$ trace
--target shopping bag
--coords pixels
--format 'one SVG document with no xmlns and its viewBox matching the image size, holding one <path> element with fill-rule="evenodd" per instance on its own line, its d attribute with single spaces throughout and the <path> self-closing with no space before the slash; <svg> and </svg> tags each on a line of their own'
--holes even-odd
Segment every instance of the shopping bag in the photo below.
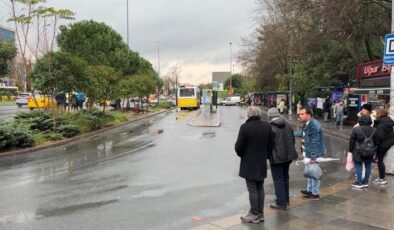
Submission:
<svg viewBox="0 0 394 230">
<path fill-rule="evenodd" d="M 320 164 L 315 163 L 309 164 L 311 163 L 307 164 L 306 163 L 304 170 L 304 177 L 309 178 L 315 179 L 319 180 L 320 179 L 322 175 L 322 171 L 319 165 Z"/>
<path fill-rule="evenodd" d="M 347 171 L 349 171 L 353 170 L 355 165 L 354 164 L 353 157 L 351 152 L 349 152 L 347 154 L 347 158 L 346 165 L 345 167 Z"/>
</svg>

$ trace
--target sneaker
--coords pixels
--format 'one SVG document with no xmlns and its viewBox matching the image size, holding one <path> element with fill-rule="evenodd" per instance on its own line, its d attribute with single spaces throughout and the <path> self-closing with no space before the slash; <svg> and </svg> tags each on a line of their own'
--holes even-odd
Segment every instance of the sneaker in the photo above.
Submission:
<svg viewBox="0 0 394 230">
<path fill-rule="evenodd" d="M 308 190 L 301 190 L 300 192 L 305 195 L 308 195 L 313 193 L 306 191 Z"/>
<path fill-rule="evenodd" d="M 387 184 L 387 180 L 385 179 L 380 179 L 379 182 L 380 185 L 386 185 Z"/>
<path fill-rule="evenodd" d="M 367 184 L 362 184 L 362 188 L 368 188 L 370 186 Z"/>
<path fill-rule="evenodd" d="M 363 185 L 359 183 L 355 182 L 350 185 L 354 188 L 357 188 L 362 189 L 363 187 Z"/>
<path fill-rule="evenodd" d="M 381 179 L 379 177 L 377 178 L 371 182 L 375 183 L 373 184 L 379 184 L 379 183 Z"/>
<path fill-rule="evenodd" d="M 309 195 L 305 195 L 304 194 L 303 199 L 308 200 L 313 200 L 317 201 L 320 200 L 320 195 L 316 195 L 310 194 Z"/>
<path fill-rule="evenodd" d="M 264 221 L 264 218 L 262 214 L 259 214 L 255 215 L 252 213 L 248 213 L 247 215 L 243 216 L 240 217 L 241 221 L 241 222 L 246 223 L 256 223 L 256 224 L 260 222 L 260 221 Z"/>
</svg>

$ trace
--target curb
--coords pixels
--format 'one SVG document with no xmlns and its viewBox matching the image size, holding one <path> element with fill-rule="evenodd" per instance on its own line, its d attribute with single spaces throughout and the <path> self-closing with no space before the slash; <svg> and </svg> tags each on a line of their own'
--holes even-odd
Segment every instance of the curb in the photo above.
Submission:
<svg viewBox="0 0 394 230">
<path fill-rule="evenodd" d="M 30 153 L 46 149 L 57 146 L 66 144 L 86 138 L 90 137 L 94 137 L 94 136 L 109 130 L 119 127 L 147 118 L 163 113 L 173 110 L 174 109 L 164 109 L 164 110 L 145 115 L 144 114 L 140 115 L 139 114 L 126 122 L 111 126 L 105 127 L 101 129 L 97 130 L 70 138 L 64 140 L 56 141 L 52 143 L 48 144 L 44 144 L 34 147 L 19 149 L 2 152 L 0 152 L 0 158 L 3 157 L 19 155 L 23 154 Z"/>
</svg>

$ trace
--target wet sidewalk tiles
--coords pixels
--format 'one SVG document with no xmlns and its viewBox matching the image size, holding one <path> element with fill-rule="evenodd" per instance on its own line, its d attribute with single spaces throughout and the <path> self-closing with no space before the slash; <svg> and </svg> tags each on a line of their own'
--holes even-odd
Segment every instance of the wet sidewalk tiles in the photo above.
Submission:
<svg viewBox="0 0 394 230">
<path fill-rule="evenodd" d="M 234 215 L 203 225 L 197 226 L 192 230 L 212 230 L 221 229 L 238 230 L 269 229 L 297 229 L 322 229 L 326 230 L 359 229 L 377 230 L 382 229 L 394 229 L 394 189 L 392 176 L 389 176 L 389 184 L 384 186 L 371 184 L 368 189 L 353 189 L 350 185 L 353 181 L 352 179 L 346 180 L 337 184 L 321 189 L 321 199 L 317 201 L 302 200 L 301 196 L 291 197 L 289 208 L 285 211 L 270 209 L 268 206 L 269 201 L 266 200 L 265 215 L 265 221 L 258 224 L 245 224 L 240 222 L 240 215 Z"/>
</svg>

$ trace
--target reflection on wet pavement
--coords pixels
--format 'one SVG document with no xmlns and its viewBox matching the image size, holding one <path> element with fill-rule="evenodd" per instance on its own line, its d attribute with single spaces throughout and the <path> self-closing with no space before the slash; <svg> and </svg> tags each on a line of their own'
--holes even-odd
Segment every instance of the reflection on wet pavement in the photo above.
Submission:
<svg viewBox="0 0 394 230">
<path fill-rule="evenodd" d="M 68 215 L 75 212 L 83 211 L 84 209 L 88 209 L 97 208 L 106 205 L 114 203 L 120 201 L 116 199 L 113 200 L 103 201 L 86 203 L 82 204 L 72 205 L 64 207 L 47 209 L 38 209 L 36 213 L 37 220 L 38 219 L 39 219 L 47 217 L 57 216 Z"/>
</svg>

